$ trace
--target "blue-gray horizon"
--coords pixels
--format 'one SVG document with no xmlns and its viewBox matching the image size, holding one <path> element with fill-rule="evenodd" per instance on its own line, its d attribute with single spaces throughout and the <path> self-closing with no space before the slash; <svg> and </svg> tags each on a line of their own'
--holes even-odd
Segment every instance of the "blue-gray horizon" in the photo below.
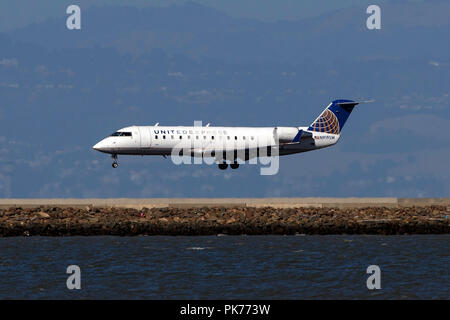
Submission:
<svg viewBox="0 0 450 320">
<path fill-rule="evenodd" d="M 448 197 L 450 193 L 450 139 L 446 129 L 450 126 L 450 48 L 448 42 L 450 4 L 443 1 L 388 1 L 381 4 L 381 30 L 369 30 L 366 26 L 366 3 L 343 2 L 337 7 L 329 1 L 318 2 L 301 18 L 276 18 L 288 13 L 289 0 L 269 19 L 264 18 L 269 9 L 259 12 L 260 17 L 246 15 L 253 4 L 250 0 L 240 12 L 233 3 L 226 11 L 218 1 L 206 6 L 202 1 L 187 3 L 180 1 L 171 6 L 148 7 L 136 1 L 123 8 L 118 1 L 108 6 L 82 6 L 82 30 L 68 30 L 65 24 L 67 3 L 48 1 L 38 8 L 31 5 L 24 12 L 22 25 L 13 26 L 11 17 L 0 24 L 2 51 L 0 55 L 0 198 L 218 197 Z M 374 104 L 357 106 L 348 122 L 338 144 L 332 148 L 281 158 L 278 173 L 273 176 L 261 176 L 259 167 L 242 165 L 237 171 L 218 171 L 216 167 L 207 165 L 179 166 L 162 157 L 121 157 L 118 170 L 112 169 L 110 159 L 90 148 L 103 137 L 127 125 L 191 125 L 196 119 L 217 126 L 307 126 L 330 101 L 347 97 L 357 100 L 376 99 Z M 17 8 L 12 6 L 0 12 L 17 18 Z M 48 8 L 40 21 L 34 21 L 31 16 L 39 17 Z"/>
</svg>

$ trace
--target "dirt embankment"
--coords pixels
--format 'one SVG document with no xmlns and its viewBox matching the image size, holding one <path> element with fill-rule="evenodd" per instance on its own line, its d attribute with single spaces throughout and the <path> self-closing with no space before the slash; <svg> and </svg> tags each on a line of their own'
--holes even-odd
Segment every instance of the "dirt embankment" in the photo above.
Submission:
<svg viewBox="0 0 450 320">
<path fill-rule="evenodd" d="M 187 235 L 246 234 L 250 235 L 261 234 L 433 234 L 450 233 L 450 212 L 448 207 L 440 206 L 430 206 L 428 207 L 391 208 L 363 208 L 345 209 L 323 208 L 295 208 L 287 209 L 245 207 L 241 208 L 145 208 L 141 210 L 121 208 L 64 208 L 56 207 L 22 208 L 16 207 L 0 210 L 0 236 L 28 236 L 115 235 L 125 236 L 134 235 Z"/>
</svg>

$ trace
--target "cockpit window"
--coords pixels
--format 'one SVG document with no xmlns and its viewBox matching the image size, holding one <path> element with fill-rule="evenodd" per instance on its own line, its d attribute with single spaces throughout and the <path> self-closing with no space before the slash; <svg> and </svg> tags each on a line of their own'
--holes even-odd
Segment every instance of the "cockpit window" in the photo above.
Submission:
<svg viewBox="0 0 450 320">
<path fill-rule="evenodd" d="M 112 136 L 127 136 L 131 137 L 132 135 L 132 133 L 130 132 L 114 132 L 114 133 L 110 135 Z"/>
</svg>

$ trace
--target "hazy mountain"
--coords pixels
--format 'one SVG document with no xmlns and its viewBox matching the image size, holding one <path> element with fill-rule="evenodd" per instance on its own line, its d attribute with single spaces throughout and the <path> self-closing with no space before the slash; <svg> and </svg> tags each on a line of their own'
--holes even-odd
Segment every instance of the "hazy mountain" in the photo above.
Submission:
<svg viewBox="0 0 450 320">
<path fill-rule="evenodd" d="M 357 57 L 378 56 L 387 57 L 422 57 L 426 56 L 445 57 L 450 48 L 449 40 L 450 34 L 450 3 L 438 1 L 421 3 L 411 3 L 387 4 L 382 5 L 382 30 L 370 31 L 366 28 L 366 6 L 348 8 L 329 13 L 316 18 L 298 21 L 260 22 L 256 20 L 232 18 L 214 9 L 189 2 L 185 4 L 159 8 L 109 7 L 93 7 L 83 11 L 81 31 L 69 32 L 65 26 L 66 16 L 41 23 L 37 23 L 9 33 L 14 39 L 43 45 L 49 48 L 80 47 L 113 47 L 124 53 L 139 54 L 149 52 L 155 48 L 162 48 L 168 53 L 182 53 L 195 58 L 208 58 L 225 60 L 230 62 L 283 61 L 294 63 L 307 59 L 327 59 L 344 58 L 350 55 Z"/>
</svg>

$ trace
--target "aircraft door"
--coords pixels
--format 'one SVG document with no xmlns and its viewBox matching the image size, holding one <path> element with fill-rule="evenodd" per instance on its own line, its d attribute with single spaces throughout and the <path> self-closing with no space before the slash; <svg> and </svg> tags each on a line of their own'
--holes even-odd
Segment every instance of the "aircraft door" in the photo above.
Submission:
<svg viewBox="0 0 450 320">
<path fill-rule="evenodd" d="M 144 149 L 146 148 L 150 148 L 151 144 L 150 130 L 146 127 L 139 127 L 140 139 L 140 148 Z"/>
<path fill-rule="evenodd" d="M 140 144 L 140 136 L 139 132 L 138 127 L 132 127 L 132 134 L 131 138 L 132 148 L 139 148 Z"/>
</svg>

